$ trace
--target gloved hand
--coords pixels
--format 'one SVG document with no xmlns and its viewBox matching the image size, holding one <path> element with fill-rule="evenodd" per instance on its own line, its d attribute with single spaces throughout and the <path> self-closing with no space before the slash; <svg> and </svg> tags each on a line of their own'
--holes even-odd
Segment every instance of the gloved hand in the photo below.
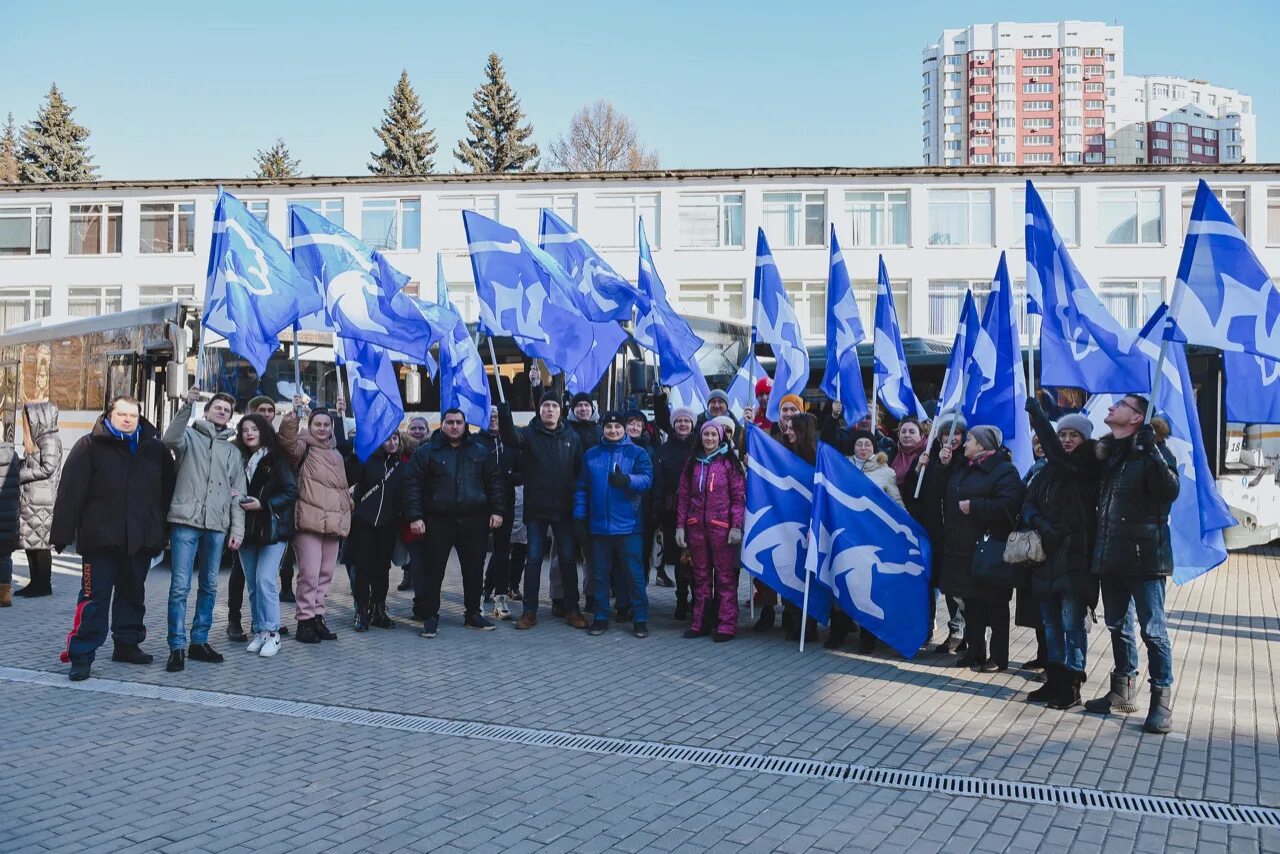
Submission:
<svg viewBox="0 0 1280 854">
<path fill-rule="evenodd" d="M 1024 409 L 1027 413 L 1034 414 L 1043 414 L 1043 410 L 1038 400 L 1033 396 L 1028 396 L 1024 405 Z"/>
<path fill-rule="evenodd" d="M 1134 437 L 1134 448 L 1142 452 L 1150 452 L 1155 450 L 1156 446 L 1156 441 L 1154 428 L 1148 423 L 1139 427 Z"/>
<path fill-rule="evenodd" d="M 685 528 L 677 528 L 675 531 L 675 539 L 676 545 L 680 548 L 687 548 L 687 542 Z"/>
<path fill-rule="evenodd" d="M 743 533 L 741 529 L 732 527 L 728 533 L 727 541 L 729 545 L 738 545 L 742 543 L 743 537 Z"/>
<path fill-rule="evenodd" d="M 619 488 L 623 488 L 630 485 L 630 477 L 626 473 L 622 472 L 618 464 L 615 464 L 614 470 L 609 474 L 608 481 L 610 485 Z"/>
</svg>

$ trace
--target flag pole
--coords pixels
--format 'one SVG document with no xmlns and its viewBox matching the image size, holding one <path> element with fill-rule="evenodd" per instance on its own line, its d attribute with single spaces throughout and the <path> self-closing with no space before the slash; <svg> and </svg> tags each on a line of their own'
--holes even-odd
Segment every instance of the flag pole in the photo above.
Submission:
<svg viewBox="0 0 1280 854">
<path fill-rule="evenodd" d="M 486 339 L 494 371 L 495 382 L 498 392 L 499 400 L 502 404 L 506 403 L 505 394 L 501 382 L 501 375 L 498 368 L 493 340 L 491 335 L 486 334 Z"/>
<path fill-rule="evenodd" d="M 936 438 L 940 422 L 946 415 L 954 413 L 951 409 L 940 410 L 935 418 L 931 426 L 931 430 L 925 446 L 924 453 L 929 453 Z M 913 498 L 918 499 L 921 491 L 923 480 L 923 468 L 918 474 Z M 954 427 L 954 417 L 952 423 Z M 947 441 L 950 442 L 950 436 Z"/>
<path fill-rule="evenodd" d="M 293 361 L 295 394 L 302 393 L 300 371 L 300 352 L 299 337 L 300 325 L 299 321 L 295 319 L 293 326 Z"/>
<path fill-rule="evenodd" d="M 1153 415 L 1159 390 L 1162 381 L 1164 364 L 1167 358 L 1167 354 L 1172 328 L 1176 323 L 1176 318 L 1185 294 L 1186 284 L 1179 278 L 1175 284 L 1170 306 L 1167 315 L 1165 329 L 1156 363 L 1147 409 L 1144 418 L 1144 424 L 1149 424 Z"/>
<path fill-rule="evenodd" d="M 806 568 L 804 587 L 801 629 L 800 633 L 799 652 L 803 652 L 805 647 L 807 628 L 809 596 L 811 573 Z"/>
</svg>

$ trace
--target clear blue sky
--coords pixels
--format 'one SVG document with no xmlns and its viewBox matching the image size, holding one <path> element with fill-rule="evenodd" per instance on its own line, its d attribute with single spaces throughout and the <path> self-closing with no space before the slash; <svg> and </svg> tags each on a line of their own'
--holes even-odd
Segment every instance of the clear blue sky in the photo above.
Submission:
<svg viewBox="0 0 1280 854">
<path fill-rule="evenodd" d="M 500 53 L 541 146 L 564 130 L 573 111 L 595 98 L 609 98 L 636 122 L 646 143 L 659 151 L 665 167 L 828 165 L 917 165 L 920 161 L 920 51 L 945 28 L 997 21 L 1114 20 L 1126 27 L 1126 71 L 1200 77 L 1253 95 L 1263 162 L 1280 159 L 1280 78 L 1272 69 L 1280 7 L 1274 0 L 1217 4 L 1176 0 L 1160 4 L 981 2 L 872 3 L 820 0 L 794 5 L 695 0 L 641 4 L 572 2 L 401 3 L 275 2 L 24 2 L 0 0 L 0 117 L 11 110 L 20 124 L 32 116 L 52 80 L 58 83 L 92 132 L 91 145 L 103 178 L 231 177 L 251 174 L 253 152 L 282 136 L 310 175 L 364 175 L 377 121 L 402 67 L 408 70 L 438 137 L 437 170 L 453 170 L 452 149 L 464 131 L 464 116 L 490 50 Z"/>
</svg>

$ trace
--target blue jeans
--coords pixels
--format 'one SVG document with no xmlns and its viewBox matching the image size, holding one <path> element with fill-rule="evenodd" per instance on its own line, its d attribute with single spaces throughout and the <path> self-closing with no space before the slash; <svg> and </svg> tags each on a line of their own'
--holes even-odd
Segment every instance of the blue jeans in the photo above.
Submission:
<svg viewBox="0 0 1280 854">
<path fill-rule="evenodd" d="M 644 538 L 642 533 L 620 535 L 592 535 L 594 600 L 595 604 L 595 620 L 605 622 L 609 621 L 611 581 L 618 578 L 618 595 L 620 607 L 625 607 L 629 604 L 634 614 L 634 622 L 641 623 L 648 621 L 648 602 L 643 560 L 643 548 Z M 629 602 L 624 605 L 623 584 L 629 583 L 630 588 Z"/>
<path fill-rule="evenodd" d="M 526 519 L 528 550 L 524 577 L 523 612 L 536 614 L 539 606 L 539 590 L 543 561 L 549 545 L 549 534 L 553 536 L 562 573 L 563 600 L 567 614 L 578 611 L 578 582 L 576 570 L 574 525 L 572 519 L 557 521 Z"/>
<path fill-rule="evenodd" d="M 1063 665 L 1072 671 L 1081 672 L 1086 670 L 1088 632 L 1087 623 L 1087 608 L 1084 602 L 1074 597 L 1054 595 L 1041 600 L 1041 616 L 1044 624 L 1045 644 L 1048 662 Z"/>
<path fill-rule="evenodd" d="M 168 603 L 168 645 L 171 650 L 185 650 L 188 645 L 186 633 L 186 610 L 193 574 L 198 573 L 198 590 L 195 613 L 191 629 L 190 645 L 207 643 L 216 597 L 219 566 L 226 536 L 225 532 L 205 530 L 183 525 L 174 525 L 171 534 L 171 579 Z"/>
<path fill-rule="evenodd" d="M 278 632 L 280 625 L 279 595 L 280 591 L 278 569 L 288 547 L 288 541 L 266 545 L 242 545 L 239 551 L 240 562 L 244 573 L 250 601 L 251 632 Z"/>
<path fill-rule="evenodd" d="M 1148 651 L 1149 679 L 1151 686 L 1165 688 L 1173 685 L 1173 668 L 1171 646 L 1167 633 L 1165 610 L 1164 606 L 1166 579 L 1162 577 L 1142 577 L 1104 576 L 1101 581 L 1101 597 L 1104 607 L 1106 624 L 1111 634 L 1115 671 L 1118 675 L 1137 676 L 1139 662 L 1137 645 L 1132 622 L 1128 619 L 1130 604 L 1134 606 L 1141 629 L 1141 636 Z"/>
</svg>

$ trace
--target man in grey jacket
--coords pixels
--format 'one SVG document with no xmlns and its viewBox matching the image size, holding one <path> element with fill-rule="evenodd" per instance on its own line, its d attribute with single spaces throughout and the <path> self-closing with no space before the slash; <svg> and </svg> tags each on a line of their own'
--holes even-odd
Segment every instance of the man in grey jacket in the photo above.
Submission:
<svg viewBox="0 0 1280 854">
<path fill-rule="evenodd" d="M 186 659 L 216 663 L 224 658 L 207 643 L 216 596 L 218 572 L 224 546 L 238 550 L 244 533 L 244 512 L 238 500 L 246 494 L 245 469 L 239 449 L 228 441 L 235 433 L 228 426 L 235 400 L 226 394 L 216 394 L 204 405 L 204 418 L 190 424 L 195 403 L 201 398 L 198 388 L 193 387 L 162 437 L 165 445 L 175 454 L 177 478 L 167 519 L 171 526 L 171 581 L 168 605 L 168 643 L 170 650 L 167 672 L 183 671 Z M 193 574 L 198 569 L 198 591 L 189 647 L 186 635 L 187 602 Z"/>
</svg>

